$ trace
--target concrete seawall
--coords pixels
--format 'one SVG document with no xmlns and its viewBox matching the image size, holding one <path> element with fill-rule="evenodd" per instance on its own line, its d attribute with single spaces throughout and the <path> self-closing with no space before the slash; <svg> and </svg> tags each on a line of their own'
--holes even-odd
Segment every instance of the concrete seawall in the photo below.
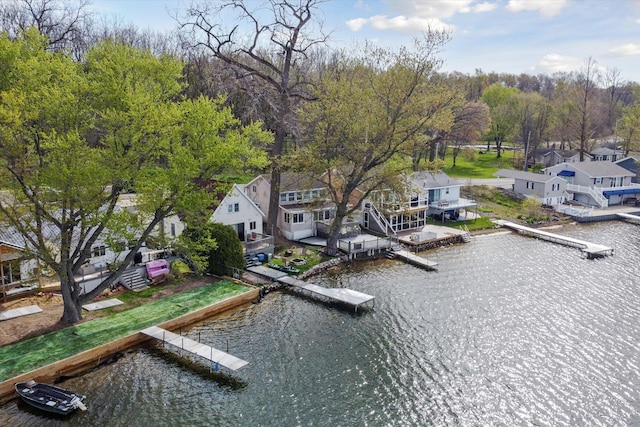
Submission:
<svg viewBox="0 0 640 427">
<path fill-rule="evenodd" d="M 128 349 L 151 339 L 153 339 L 148 336 L 138 332 L 125 337 L 102 345 L 70 357 L 25 373 L 0 383 L 0 403 L 4 403 L 16 397 L 14 386 L 15 382 L 21 382 L 33 379 L 37 381 L 50 383 L 60 376 L 73 374 L 85 369 L 92 364 L 97 363 L 114 353 Z M 158 325 L 164 329 L 173 330 L 195 323 L 217 314 L 253 303 L 259 297 L 259 288 L 254 288 L 240 295 L 235 296 L 165 322 Z"/>
</svg>

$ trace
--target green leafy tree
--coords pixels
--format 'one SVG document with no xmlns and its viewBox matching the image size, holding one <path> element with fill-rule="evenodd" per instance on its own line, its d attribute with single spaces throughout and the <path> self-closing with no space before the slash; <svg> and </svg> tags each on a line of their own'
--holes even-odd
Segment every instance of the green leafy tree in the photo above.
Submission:
<svg viewBox="0 0 640 427">
<path fill-rule="evenodd" d="M 244 269 L 245 263 L 242 245 L 233 227 L 228 225 L 213 222 L 209 222 L 204 224 L 192 226 L 188 226 L 184 231 L 180 238 L 181 245 L 192 261 L 203 271 L 218 275 L 229 275 L 229 267 L 240 269 Z"/>
<path fill-rule="evenodd" d="M 343 56 L 328 69 L 317 89 L 318 100 L 308 104 L 301 115 L 305 128 L 300 148 L 292 162 L 317 177 L 324 176 L 324 181 L 336 209 L 336 214 L 330 227 L 326 250 L 329 255 L 337 254 L 337 244 L 343 220 L 359 208 L 359 203 L 374 190 L 394 188 L 401 184 L 403 172 L 411 170 L 411 161 L 407 156 L 416 140 L 422 138 L 427 130 L 453 119 L 451 108 L 451 94 L 441 90 L 433 91 L 430 78 L 440 64 L 436 55 L 448 39 L 448 34 L 441 32 L 430 32 L 416 42 L 415 49 L 402 48 L 398 52 L 368 46 L 356 57 Z"/>
<path fill-rule="evenodd" d="M 0 47 L 5 73 L 0 81 L 0 187 L 3 191 L 0 206 L 4 221 L 17 230 L 37 257 L 59 275 L 64 303 L 63 321 L 76 322 L 81 318 L 83 302 L 93 298 L 112 283 L 131 262 L 135 254 L 161 221 L 169 215 L 180 214 L 187 220 L 211 216 L 204 213 L 214 205 L 214 197 L 201 183 L 221 173 L 249 164 L 266 166 L 265 155 L 251 148 L 256 141 L 268 142 L 271 137 L 256 124 L 243 127 L 219 99 L 182 100 L 182 62 L 168 56 L 156 57 L 149 52 L 110 42 L 99 43 L 89 51 L 83 61 L 76 61 L 68 54 L 48 52 L 46 39 L 34 29 L 13 40 L 0 36 Z M 114 268 L 97 288 L 83 295 L 76 278 L 79 269 L 91 256 L 92 246 L 101 241 L 125 241 L 133 248 L 114 263 Z M 132 186 L 135 191 L 136 210 L 120 209 L 118 201 Z"/>
<path fill-rule="evenodd" d="M 504 86 L 502 83 L 495 83 L 485 89 L 482 95 L 482 100 L 489 106 L 491 118 L 491 128 L 485 137 L 487 138 L 487 150 L 490 150 L 489 141 L 494 141 L 497 153 L 496 157 L 501 158 L 502 145 L 505 141 L 513 136 L 515 121 L 515 117 L 513 109 L 514 98 L 519 92 L 517 88 Z"/>
<path fill-rule="evenodd" d="M 640 151 L 640 102 L 628 107 L 623 110 L 623 114 L 617 126 L 618 128 L 618 135 L 622 138 L 625 155 L 629 155 L 630 151 Z"/>
</svg>

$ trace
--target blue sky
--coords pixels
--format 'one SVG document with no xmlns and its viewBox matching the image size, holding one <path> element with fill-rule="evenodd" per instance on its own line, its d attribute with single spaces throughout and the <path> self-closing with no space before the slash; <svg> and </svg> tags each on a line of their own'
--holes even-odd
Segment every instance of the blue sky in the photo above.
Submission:
<svg viewBox="0 0 640 427">
<path fill-rule="evenodd" d="M 532 74 L 579 70 L 590 56 L 603 68 L 616 68 L 623 79 L 640 82 L 640 0 L 331 0 L 321 5 L 324 29 L 332 31 L 330 45 L 337 47 L 351 46 L 358 42 L 369 40 L 388 47 L 410 44 L 413 37 L 428 27 L 449 30 L 453 36 L 441 55 L 444 62 L 443 71 L 457 71 L 473 74 L 477 68 L 487 72 L 527 73 Z M 175 25 L 168 11 L 184 11 L 191 0 L 94 0 L 92 8 L 100 15 L 108 18 L 117 17 L 120 22 L 131 23 L 142 29 L 167 30 L 173 29 Z M 257 5 L 264 2 L 249 0 Z"/>
</svg>

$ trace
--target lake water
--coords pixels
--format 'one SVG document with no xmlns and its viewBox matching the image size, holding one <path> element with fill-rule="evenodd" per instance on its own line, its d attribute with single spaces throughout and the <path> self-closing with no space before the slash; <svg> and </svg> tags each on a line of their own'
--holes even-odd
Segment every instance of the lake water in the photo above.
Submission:
<svg viewBox="0 0 640 427">
<path fill-rule="evenodd" d="M 619 222 L 564 227 L 556 232 L 616 248 L 614 256 L 590 261 L 579 250 L 504 232 L 476 237 L 469 243 L 445 247 L 422 255 L 438 262 L 438 272 L 426 272 L 398 261 L 382 260 L 353 264 L 338 273 L 314 277 L 312 282 L 325 286 L 346 287 L 376 296 L 375 307 L 360 313 L 289 292 L 271 292 L 261 304 L 196 325 L 183 333 L 250 362 L 238 372 L 211 373 L 202 363 L 192 364 L 155 344 L 130 351 L 116 363 L 61 384 L 87 395 L 88 412 L 78 412 L 64 420 L 44 416 L 16 400 L 0 408 L 0 425 L 179 426 L 640 426 L 640 226 Z"/>
</svg>

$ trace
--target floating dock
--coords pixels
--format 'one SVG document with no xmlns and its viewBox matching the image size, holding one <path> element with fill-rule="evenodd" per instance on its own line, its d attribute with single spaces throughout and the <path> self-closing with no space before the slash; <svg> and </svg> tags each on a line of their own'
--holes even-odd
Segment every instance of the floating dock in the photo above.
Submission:
<svg viewBox="0 0 640 427">
<path fill-rule="evenodd" d="M 429 271 L 436 270 L 438 263 L 419 256 L 405 250 L 396 250 L 392 252 L 394 256 L 403 260 L 410 264 L 424 269 Z"/>
<path fill-rule="evenodd" d="M 279 282 L 323 296 L 338 301 L 352 305 L 355 307 L 356 313 L 359 307 L 359 306 L 368 302 L 376 300 L 374 296 L 355 291 L 350 289 L 342 288 L 327 288 L 312 284 L 306 282 L 289 276 L 278 278 L 278 282 Z"/>
<path fill-rule="evenodd" d="M 617 216 L 625 220 L 635 223 L 640 224 L 640 216 L 632 214 L 626 213 L 617 213 Z"/>
<path fill-rule="evenodd" d="M 165 343 L 169 344 L 213 362 L 232 370 L 237 370 L 249 363 L 234 356 L 204 344 L 195 341 L 187 337 L 182 336 L 156 326 L 152 326 L 141 331 L 141 333 L 159 340 Z"/>
<path fill-rule="evenodd" d="M 613 255 L 613 248 L 602 245 L 589 242 L 536 229 L 505 221 L 500 220 L 495 222 L 502 226 L 516 231 L 521 234 L 542 239 L 567 246 L 575 247 L 579 248 L 591 258 L 596 257 L 600 257 L 609 255 Z"/>
</svg>

